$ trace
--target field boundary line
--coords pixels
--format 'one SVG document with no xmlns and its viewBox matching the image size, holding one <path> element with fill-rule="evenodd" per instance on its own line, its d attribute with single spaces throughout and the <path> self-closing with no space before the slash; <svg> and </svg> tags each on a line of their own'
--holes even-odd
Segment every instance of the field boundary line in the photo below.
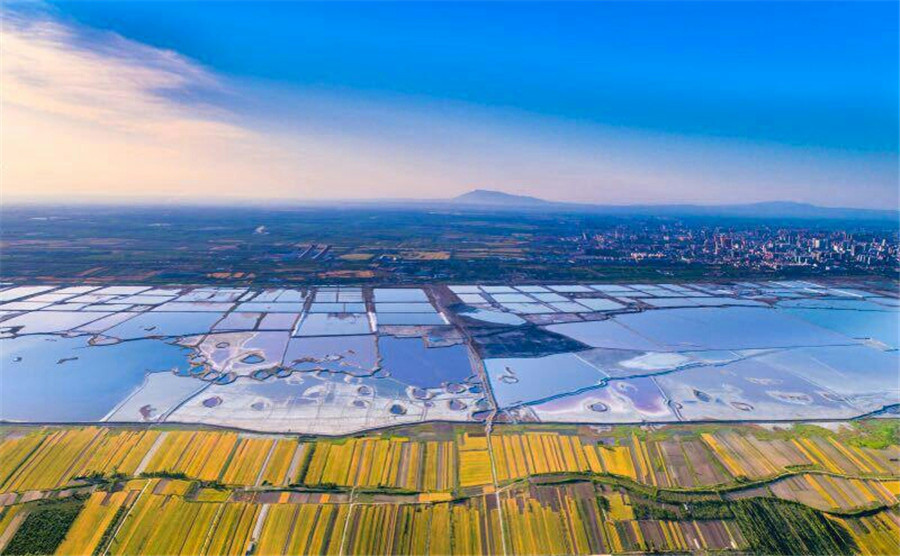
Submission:
<svg viewBox="0 0 900 556">
<path fill-rule="evenodd" d="M 254 486 L 259 487 L 261 482 L 272 455 L 278 444 L 278 440 L 274 440 L 271 446 L 261 467 L 254 482 Z"/>
<path fill-rule="evenodd" d="M 105 556 L 109 554 L 109 550 L 121 529 L 124 525 L 131 513 L 133 509 L 144 494 L 147 489 L 151 484 L 155 484 L 154 480 L 148 480 L 134 501 L 122 517 L 117 526 L 100 555 Z"/>
<path fill-rule="evenodd" d="M 344 556 L 344 553 L 347 536 L 347 532 L 349 528 L 352 515 L 354 508 L 357 504 L 354 500 L 355 497 L 356 485 L 351 489 L 347 514 L 342 532 L 340 549 L 339 552 L 339 556 Z"/>
</svg>

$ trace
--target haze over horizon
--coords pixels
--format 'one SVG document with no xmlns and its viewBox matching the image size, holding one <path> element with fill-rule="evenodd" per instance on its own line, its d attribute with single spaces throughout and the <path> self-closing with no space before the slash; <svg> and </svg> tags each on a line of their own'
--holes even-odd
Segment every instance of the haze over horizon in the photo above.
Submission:
<svg viewBox="0 0 900 556">
<path fill-rule="evenodd" d="M 0 93 L 3 200 L 88 201 L 92 199 L 218 201 L 225 199 L 310 200 L 405 198 L 445 199 L 477 188 L 558 201 L 605 204 L 684 203 L 712 204 L 793 201 L 825 206 L 895 208 L 898 204 L 898 5 L 892 2 L 511 4 L 507 3 L 143 3 L 5 3 L 2 19 Z"/>
</svg>

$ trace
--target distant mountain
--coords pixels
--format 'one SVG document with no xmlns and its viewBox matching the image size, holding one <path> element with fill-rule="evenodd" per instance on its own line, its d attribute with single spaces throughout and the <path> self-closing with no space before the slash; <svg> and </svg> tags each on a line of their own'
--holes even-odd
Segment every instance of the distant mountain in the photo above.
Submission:
<svg viewBox="0 0 900 556">
<path fill-rule="evenodd" d="M 623 216 L 722 217 L 760 219 L 795 219 L 900 221 L 900 210 L 889 210 L 825 207 L 805 203 L 782 201 L 721 205 L 672 204 L 668 205 L 607 205 L 555 202 L 530 196 L 516 195 L 497 191 L 477 189 L 446 201 L 452 205 L 465 205 L 469 207 L 496 210 L 532 210 L 582 212 Z"/>
<path fill-rule="evenodd" d="M 543 207 L 557 205 L 555 203 L 534 197 L 528 196 L 510 194 L 498 191 L 477 189 L 451 199 L 450 202 L 456 204 L 462 204 L 488 206 L 521 207 Z"/>
</svg>

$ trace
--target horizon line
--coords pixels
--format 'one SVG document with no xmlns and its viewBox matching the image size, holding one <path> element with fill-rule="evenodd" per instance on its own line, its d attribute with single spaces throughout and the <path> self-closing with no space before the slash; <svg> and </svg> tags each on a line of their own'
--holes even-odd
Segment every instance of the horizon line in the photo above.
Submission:
<svg viewBox="0 0 900 556">
<path fill-rule="evenodd" d="M 279 204 L 286 207 L 323 206 L 344 204 L 361 205 L 416 205 L 422 208 L 432 205 L 451 205 L 463 208 L 488 208 L 502 210 L 518 209 L 523 210 L 597 208 L 626 209 L 630 208 L 659 209 L 680 207 L 707 209 L 781 205 L 836 210 L 866 211 L 876 213 L 900 213 L 900 207 L 878 208 L 864 206 L 826 205 L 787 199 L 758 200 L 722 203 L 695 201 L 674 201 L 654 203 L 622 203 L 591 201 L 576 201 L 554 200 L 493 190 L 477 190 L 535 200 L 542 204 L 530 206 L 514 205 L 505 207 L 501 204 L 472 202 L 456 202 L 457 198 L 463 196 L 410 198 L 405 197 L 333 198 L 313 198 L 279 197 L 256 198 L 241 196 L 230 196 L 220 199 L 204 199 L 198 196 L 187 197 L 107 195 L 61 200 L 54 196 L 0 195 L 0 209 L 31 206 L 80 207 L 178 207 L 227 207 L 238 208 L 249 205 L 253 207 L 271 207 Z"/>
</svg>

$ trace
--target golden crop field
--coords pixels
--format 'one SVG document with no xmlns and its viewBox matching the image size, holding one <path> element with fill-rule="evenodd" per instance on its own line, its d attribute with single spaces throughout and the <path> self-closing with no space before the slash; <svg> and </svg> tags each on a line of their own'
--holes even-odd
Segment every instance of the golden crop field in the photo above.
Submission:
<svg viewBox="0 0 900 556">
<path fill-rule="evenodd" d="M 268 485 L 283 486 L 287 485 L 289 482 L 288 472 L 294 456 L 300 445 L 296 442 L 291 440 L 277 440 L 272 449 L 267 462 L 260 478 L 260 483 Z"/>
<path fill-rule="evenodd" d="M 305 476 L 299 482 L 309 485 L 331 485 L 368 487 L 388 487 L 410 490 L 449 490 L 455 485 L 456 451 L 454 443 L 450 441 L 413 442 L 408 439 L 395 437 L 388 439 L 369 438 L 359 439 L 352 438 L 336 442 L 316 442 Z"/>
<path fill-rule="evenodd" d="M 58 554 L 85 555 L 90 555 L 100 542 L 104 533 L 111 523 L 120 507 L 126 502 L 130 495 L 129 491 L 122 491 L 114 493 L 96 492 L 92 494 L 79 514 L 62 543 L 57 550 Z"/>
<path fill-rule="evenodd" d="M 877 555 L 900 554 L 900 515 L 895 512 L 882 512 L 874 515 L 855 519 L 830 518 L 836 520 L 847 528 L 864 555 Z"/>
<path fill-rule="evenodd" d="M 27 517 L 58 508 L 72 518 L 56 549 L 57 554 L 462 554 L 609 553 L 761 550 L 771 539 L 759 533 L 756 523 L 789 531 L 795 521 L 814 528 L 838 527 L 841 552 L 872 554 L 897 554 L 900 528 L 900 445 L 880 437 L 808 427 L 782 431 L 750 426 L 631 428 L 495 426 L 490 436 L 470 425 L 449 427 L 339 438 L 296 438 L 225 431 L 114 427 L 3 427 L 0 436 L 0 550 L 29 526 Z M 822 550 L 806 544 L 787 545 L 794 552 Z"/>
<path fill-rule="evenodd" d="M 40 442 L 27 453 L 21 452 L 13 454 L 17 457 L 25 455 L 8 474 L 0 490 L 5 491 L 21 491 L 41 489 L 51 489 L 66 484 L 71 478 L 78 476 L 82 463 L 91 457 L 89 448 L 104 435 L 104 429 L 93 427 L 61 429 L 47 435 L 39 433 Z M 30 440 L 22 443 L 30 445 Z"/>
<path fill-rule="evenodd" d="M 0 487 L 5 486 L 11 476 L 19 467 L 44 440 L 48 433 L 44 431 L 31 431 L 29 432 L 15 434 L 11 433 L 4 435 L 3 441 L 0 445 Z"/>
<path fill-rule="evenodd" d="M 457 487 L 492 482 L 486 461 L 492 456 L 499 484 L 536 475 L 567 473 L 610 474 L 653 486 L 688 487 L 721 484 L 738 479 L 764 479 L 800 467 L 856 477 L 889 475 L 896 469 L 897 447 L 874 448 L 839 442 L 834 437 L 765 438 L 737 429 L 701 433 L 683 438 L 639 438 L 633 434 L 600 441 L 579 434 L 550 432 L 495 433 L 489 443 L 485 435 L 461 434 L 458 439 L 418 441 L 403 437 L 366 437 L 298 443 L 292 440 L 227 432 L 107 429 L 99 427 L 32 429 L 5 434 L 0 445 L 0 492 L 56 488 L 93 473 L 132 475 L 155 446 L 143 473 L 177 473 L 189 478 L 242 486 L 302 484 L 376 488 L 394 488 L 424 492 L 452 490 Z M 300 466 L 297 456 L 308 462 Z"/>
<path fill-rule="evenodd" d="M 491 464 L 489 454 L 486 450 L 482 451 L 469 451 L 460 453 L 460 487 L 489 484 L 492 480 Z"/>
<path fill-rule="evenodd" d="M 233 454 L 221 478 L 222 482 L 226 484 L 245 485 L 255 485 L 257 478 L 268 455 L 274 444 L 274 440 L 258 438 L 242 438 L 237 444 L 237 448 Z"/>
<path fill-rule="evenodd" d="M 342 533 L 349 507 L 344 505 L 310 504 L 275 504 L 267 507 L 266 517 L 256 552 L 260 554 L 280 554 L 289 555 L 312 554 L 339 554 L 342 540 Z"/>
<path fill-rule="evenodd" d="M 459 449 L 459 483 L 461 487 L 493 484 L 493 475 L 487 438 L 483 436 L 473 436 L 465 432 L 459 439 L 458 445 Z"/>
</svg>

